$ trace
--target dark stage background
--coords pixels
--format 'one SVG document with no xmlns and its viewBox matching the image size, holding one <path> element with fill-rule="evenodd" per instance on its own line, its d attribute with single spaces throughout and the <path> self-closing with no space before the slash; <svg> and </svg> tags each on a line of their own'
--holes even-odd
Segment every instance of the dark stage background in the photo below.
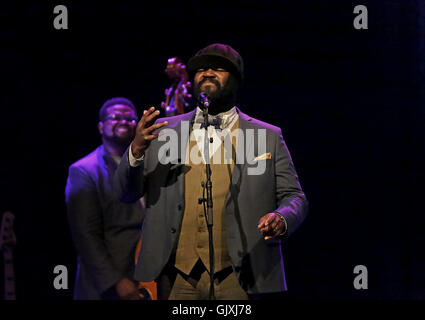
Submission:
<svg viewBox="0 0 425 320">
<path fill-rule="evenodd" d="M 244 0 L 209 5 L 186 2 L 146 4 L 81 4 L 69 1 L 58 3 L 68 6 L 69 30 L 54 30 L 54 4 L 0 5 L 1 64 L 2 82 L 0 99 L 2 153 L 0 211 L 11 210 L 16 216 L 16 270 L 18 299 L 71 299 L 75 264 L 75 254 L 68 229 L 64 200 L 64 189 L 69 165 L 95 149 L 101 142 L 96 128 L 98 111 L 105 100 L 114 96 L 129 97 L 141 111 L 150 105 L 159 106 L 168 83 L 163 71 L 168 58 L 177 55 L 186 61 L 199 49 L 213 42 L 228 43 L 240 52 L 245 61 L 246 77 L 239 104 L 242 110 L 252 116 L 281 127 L 310 204 L 310 214 L 302 226 L 285 245 L 288 299 L 425 299 L 424 216 L 423 196 L 424 184 L 424 144 L 425 5 L 419 1 L 295 1 L 257 2 Z M 60 264 L 67 266 L 70 273 L 69 290 L 56 291 L 53 287 L 53 267 Z M 367 5 L 369 13 L 369 30 L 353 29 L 353 8 L 359 4 Z M 369 289 L 357 291 L 353 287 L 355 265 L 365 265 L 369 272 Z"/>
</svg>

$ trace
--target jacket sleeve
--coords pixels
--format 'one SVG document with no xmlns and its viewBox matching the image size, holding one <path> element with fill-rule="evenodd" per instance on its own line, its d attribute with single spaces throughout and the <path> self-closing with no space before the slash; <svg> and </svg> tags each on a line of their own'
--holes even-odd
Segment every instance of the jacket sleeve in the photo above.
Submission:
<svg viewBox="0 0 425 320">
<path fill-rule="evenodd" d="M 91 278 L 93 279 L 96 287 L 100 294 L 115 285 L 123 276 L 114 266 L 104 240 L 103 233 L 103 228 L 102 213 L 95 183 L 84 168 L 74 166 L 69 167 L 69 174 L 65 193 L 67 206 L 68 220 L 72 236 L 76 249 L 84 264 L 87 268 Z"/>
<path fill-rule="evenodd" d="M 120 201 L 127 203 L 132 203 L 138 201 L 145 193 L 145 182 L 146 178 L 143 174 L 146 160 L 146 154 L 144 160 L 140 161 L 136 166 L 131 166 L 129 158 L 130 146 L 125 152 L 119 165 L 114 175 L 113 185 L 113 189 L 115 194 Z"/>
<path fill-rule="evenodd" d="M 277 204 L 277 208 L 275 211 L 279 212 L 286 220 L 288 228 L 285 235 L 288 236 L 294 232 L 306 217 L 308 210 L 308 202 L 299 182 L 298 176 L 297 174 L 289 152 L 283 139 L 281 130 L 280 130 L 276 139 L 275 162 L 276 194 Z"/>
</svg>

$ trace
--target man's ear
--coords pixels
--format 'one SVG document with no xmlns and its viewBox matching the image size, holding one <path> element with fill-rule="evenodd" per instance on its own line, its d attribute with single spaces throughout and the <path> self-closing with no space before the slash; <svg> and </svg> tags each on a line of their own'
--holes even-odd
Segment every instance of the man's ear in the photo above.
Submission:
<svg viewBox="0 0 425 320">
<path fill-rule="evenodd" d="M 100 134 L 103 135 L 103 122 L 100 121 L 98 124 L 98 129 Z"/>
</svg>

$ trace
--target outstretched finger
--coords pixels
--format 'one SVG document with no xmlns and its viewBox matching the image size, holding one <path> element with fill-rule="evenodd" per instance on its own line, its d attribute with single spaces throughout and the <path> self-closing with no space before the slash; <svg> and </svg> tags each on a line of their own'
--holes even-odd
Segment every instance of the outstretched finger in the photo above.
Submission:
<svg viewBox="0 0 425 320">
<path fill-rule="evenodd" d="M 156 117 L 160 114 L 160 111 L 154 109 L 151 113 L 147 114 L 146 115 L 145 123 L 145 127 L 147 127 L 151 125 L 154 121 Z"/>
<path fill-rule="evenodd" d="M 142 126 L 144 126 L 146 122 L 147 117 L 152 114 L 155 110 L 155 108 L 153 106 L 146 110 L 143 110 L 143 114 L 142 117 L 139 122 L 140 124 L 141 122 Z"/>
<path fill-rule="evenodd" d="M 168 121 L 163 121 L 165 122 L 158 123 L 151 126 L 145 129 L 147 133 L 149 133 L 164 126 L 168 124 Z"/>
<path fill-rule="evenodd" d="M 143 138 L 146 139 L 144 140 L 151 141 L 157 138 L 158 136 L 158 134 L 152 134 L 151 135 L 147 135 Z"/>
</svg>

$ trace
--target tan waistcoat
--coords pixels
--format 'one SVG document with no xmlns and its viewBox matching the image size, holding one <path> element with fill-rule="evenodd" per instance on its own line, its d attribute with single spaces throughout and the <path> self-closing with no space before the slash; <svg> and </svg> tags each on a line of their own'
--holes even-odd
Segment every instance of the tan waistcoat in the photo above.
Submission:
<svg viewBox="0 0 425 320">
<path fill-rule="evenodd" d="M 181 229 L 176 252 L 176 258 L 175 267 L 186 274 L 190 273 L 196 262 L 200 259 L 208 271 L 209 269 L 209 253 L 208 232 L 203 205 L 198 203 L 198 199 L 203 197 L 203 189 L 201 183 L 206 181 L 206 167 L 204 163 L 194 164 L 189 155 L 189 161 L 185 168 L 185 207 Z M 217 163 L 212 159 L 219 159 L 216 154 L 216 158 L 212 155 L 210 159 L 213 203 L 213 239 L 215 259 L 215 273 L 231 265 L 231 260 L 228 251 L 225 226 L 224 227 L 225 201 L 229 191 L 234 162 L 234 152 L 232 153 L 233 161 L 229 164 L 225 164 L 224 159 L 225 154 L 223 141 L 219 150 L 221 153 L 221 161 Z M 196 152 L 200 155 L 199 149 L 193 138 L 193 130 L 189 142 L 189 154 Z M 233 150 L 236 150 L 236 139 L 232 139 L 232 144 Z M 231 130 L 238 128 L 239 121 L 236 122 Z"/>
</svg>

